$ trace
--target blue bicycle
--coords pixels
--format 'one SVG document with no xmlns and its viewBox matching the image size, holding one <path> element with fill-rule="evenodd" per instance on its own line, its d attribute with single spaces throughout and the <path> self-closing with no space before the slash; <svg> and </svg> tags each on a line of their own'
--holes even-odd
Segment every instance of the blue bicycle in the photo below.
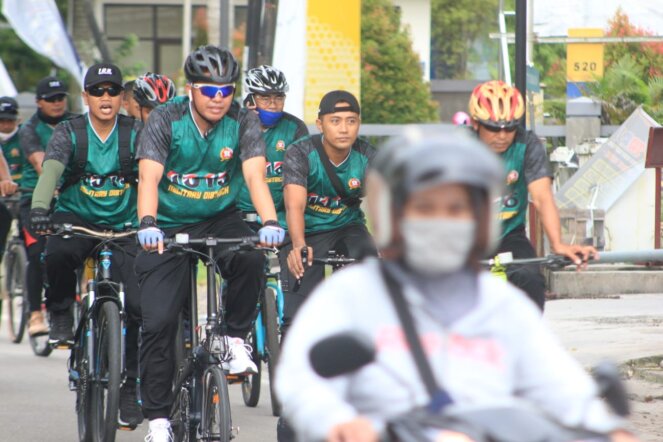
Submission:
<svg viewBox="0 0 663 442">
<path fill-rule="evenodd" d="M 270 381 L 270 388 L 272 413 L 275 417 L 280 415 L 280 405 L 277 400 L 272 382 L 276 365 L 278 361 L 280 349 L 280 330 L 282 322 L 284 299 L 279 280 L 279 270 L 271 264 L 273 260 L 266 259 L 265 267 L 266 285 L 258 300 L 257 309 L 257 315 L 252 330 L 247 338 L 247 342 L 251 345 L 253 359 L 258 369 L 256 374 L 244 377 L 242 384 L 242 393 L 245 404 L 250 407 L 256 407 L 259 401 L 262 373 L 262 361 L 267 365 Z"/>
</svg>

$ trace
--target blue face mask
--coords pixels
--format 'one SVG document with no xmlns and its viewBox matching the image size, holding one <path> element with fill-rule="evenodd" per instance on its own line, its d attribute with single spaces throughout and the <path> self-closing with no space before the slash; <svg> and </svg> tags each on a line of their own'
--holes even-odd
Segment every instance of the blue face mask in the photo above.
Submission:
<svg viewBox="0 0 663 442">
<path fill-rule="evenodd" d="M 258 115 L 262 125 L 269 128 L 274 126 L 278 123 L 282 116 L 284 112 L 273 112 L 257 108 Z"/>
</svg>

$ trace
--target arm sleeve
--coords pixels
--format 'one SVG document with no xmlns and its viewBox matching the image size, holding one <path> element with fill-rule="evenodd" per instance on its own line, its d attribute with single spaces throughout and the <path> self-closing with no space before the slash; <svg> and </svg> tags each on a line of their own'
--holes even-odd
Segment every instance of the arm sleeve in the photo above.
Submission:
<svg viewBox="0 0 663 442">
<path fill-rule="evenodd" d="M 264 140 L 262 136 L 262 131 L 258 117 L 253 111 L 249 111 L 242 109 L 239 113 L 239 149 L 241 161 L 245 161 L 251 158 L 261 156 L 265 157 L 266 153 L 266 148 Z"/>
<path fill-rule="evenodd" d="M 325 379 L 316 374 L 311 365 L 308 355 L 314 344 L 323 338 L 339 332 L 353 330 L 353 318 L 348 309 L 349 303 L 343 301 L 339 295 L 350 291 L 345 283 L 342 288 L 328 279 L 313 293 L 302 307 L 289 331 L 280 356 L 275 378 L 277 394 L 283 406 L 283 415 L 294 427 L 301 440 L 314 441 L 325 439 L 329 431 L 334 425 L 351 420 L 358 415 L 357 411 L 345 398 L 349 385 L 349 380 L 343 376 L 333 379 Z"/>
<path fill-rule="evenodd" d="M 527 131 L 525 137 L 526 147 L 524 165 L 524 174 L 527 185 L 539 179 L 546 177 L 552 177 L 551 170 L 545 148 L 537 136 L 532 131 Z"/>
<path fill-rule="evenodd" d="M 42 174 L 40 176 L 37 184 L 33 192 L 31 208 L 39 208 L 47 210 L 49 209 L 57 184 L 65 169 L 65 165 L 59 161 L 53 160 L 46 160 L 43 164 Z"/>
<path fill-rule="evenodd" d="M 172 128 L 166 111 L 169 106 L 160 106 L 151 113 L 147 123 L 140 132 L 137 140 L 136 159 L 148 159 L 156 162 L 165 165 L 169 154 L 172 137 Z"/>
<path fill-rule="evenodd" d="M 35 152 L 40 152 L 44 151 L 39 138 L 35 130 L 36 122 L 36 117 L 32 116 L 21 128 L 19 132 L 19 141 L 21 149 L 25 157 L 27 158 Z"/>
<path fill-rule="evenodd" d="M 627 422 L 610 412 L 606 404 L 597 396 L 598 390 L 596 384 L 578 362 L 569 355 L 541 319 L 539 313 L 533 305 L 526 305 L 528 311 L 514 313 L 515 322 L 520 322 L 514 330 L 529 330 L 526 334 L 520 333 L 512 337 L 512 342 L 520 347 L 516 359 L 514 378 L 516 387 L 516 395 L 527 398 L 539 406 L 542 410 L 570 427 L 579 427 L 603 433 L 627 427 Z"/>
<path fill-rule="evenodd" d="M 58 124 L 55 128 L 53 134 L 48 143 L 44 159 L 44 163 L 48 160 L 54 160 L 66 165 L 68 164 L 72 153 L 72 140 L 69 128 L 70 128 L 68 121 Z"/>
<path fill-rule="evenodd" d="M 306 144 L 302 143 L 296 143 L 287 148 L 284 160 L 283 169 L 283 185 L 294 184 L 307 188 L 307 181 L 309 170 L 308 150 L 306 148 Z"/>
</svg>

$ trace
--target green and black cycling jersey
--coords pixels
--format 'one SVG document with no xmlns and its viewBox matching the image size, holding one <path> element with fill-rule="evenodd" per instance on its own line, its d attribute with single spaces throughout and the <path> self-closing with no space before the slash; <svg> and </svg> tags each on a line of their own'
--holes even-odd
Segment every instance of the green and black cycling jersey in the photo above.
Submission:
<svg viewBox="0 0 663 442">
<path fill-rule="evenodd" d="M 20 182 L 22 175 L 22 170 L 24 158 L 21 150 L 19 133 L 17 132 L 8 140 L 4 143 L 0 143 L 2 151 L 8 165 L 11 177 L 14 182 Z"/>
<path fill-rule="evenodd" d="M 304 217 L 306 234 L 337 229 L 352 224 L 363 224 L 365 220 L 364 214 L 358 205 L 348 206 L 341 201 L 342 197 L 338 195 L 327 173 L 312 139 L 322 135 L 312 135 L 299 140 L 287 148 L 283 168 L 284 187 L 290 184 L 298 185 L 307 188 L 307 202 Z M 339 165 L 332 165 L 346 193 L 345 197 L 352 197 L 361 198 L 363 189 L 366 170 L 375 153 L 375 149 L 365 141 L 357 139 L 354 144 L 347 158 Z"/>
<path fill-rule="evenodd" d="M 506 191 L 502 201 L 501 211 L 499 216 L 502 221 L 502 238 L 525 223 L 528 204 L 528 185 L 539 179 L 552 176 L 545 149 L 541 142 L 532 131 L 518 131 L 513 144 L 504 152 L 500 154 L 504 162 L 507 171 L 506 180 Z"/>
<path fill-rule="evenodd" d="M 45 152 L 49 141 L 53 134 L 55 126 L 49 124 L 39 118 L 39 113 L 37 112 L 23 125 L 19 131 L 20 144 L 23 156 L 22 176 L 19 185 L 25 189 L 34 189 L 37 183 L 39 176 L 33 165 L 29 161 L 29 157 L 36 152 Z M 67 112 L 62 119 L 63 121 L 78 116 L 75 114 Z M 31 192 L 22 192 L 22 198 L 31 198 Z"/>
<path fill-rule="evenodd" d="M 158 187 L 159 195 L 157 221 L 160 227 L 178 227 L 203 221 L 236 207 L 235 203 L 243 182 L 241 163 L 253 157 L 265 157 L 265 146 L 258 117 L 254 112 L 232 106 L 226 115 L 205 134 L 201 133 L 192 117 L 188 97 L 177 97 L 166 104 L 158 107 L 153 111 L 141 135 L 137 151 L 138 160 L 149 159 L 164 166 L 164 173 Z"/>
<path fill-rule="evenodd" d="M 87 162 L 81 179 L 63 190 L 55 204 L 55 212 L 67 212 L 75 214 L 88 223 L 109 227 L 114 230 L 121 230 L 129 225 L 137 227 L 137 191 L 135 183 L 131 183 L 120 174 L 119 151 L 118 141 L 119 127 L 117 123 L 106 140 L 102 141 L 90 123 L 87 114 L 76 118 L 83 118 L 87 120 L 87 133 L 88 143 Z M 77 146 L 76 136 L 70 121 L 66 121 L 57 126 L 49 142 L 44 161 L 54 160 L 66 166 L 62 177 L 65 182 L 73 172 Z M 138 134 L 142 127 L 142 122 L 135 120 L 131 129 L 130 150 L 134 154 Z M 134 160 L 133 170 L 137 173 L 137 164 Z"/>
<path fill-rule="evenodd" d="M 285 217 L 285 210 L 283 202 L 283 176 L 282 171 L 286 148 L 294 141 L 299 139 L 308 135 L 308 129 L 302 120 L 288 113 L 284 113 L 276 126 L 266 129 L 261 133 L 266 145 L 266 158 L 267 162 L 266 171 L 266 181 L 270 190 L 277 214 L 279 222 L 282 227 L 286 228 Z M 248 188 L 245 182 L 241 188 L 237 203 L 238 208 L 244 212 L 255 212 Z"/>
</svg>

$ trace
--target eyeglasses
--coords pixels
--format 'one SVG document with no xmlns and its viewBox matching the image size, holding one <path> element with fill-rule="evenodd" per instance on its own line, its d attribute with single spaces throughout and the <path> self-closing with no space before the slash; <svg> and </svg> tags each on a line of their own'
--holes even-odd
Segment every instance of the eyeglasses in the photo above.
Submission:
<svg viewBox="0 0 663 442">
<path fill-rule="evenodd" d="M 512 133 L 516 131 L 518 127 L 517 125 L 515 126 L 511 126 L 501 127 L 488 125 L 481 123 L 480 124 L 481 126 L 490 132 L 497 133 L 501 131 L 504 131 L 508 133 Z"/>
<path fill-rule="evenodd" d="M 272 104 L 283 104 L 285 101 L 285 94 L 277 94 L 275 95 L 255 95 L 256 102 L 262 106 L 266 106 Z"/>
<path fill-rule="evenodd" d="M 44 98 L 44 101 L 51 103 L 60 102 L 64 100 L 65 100 L 66 96 L 65 94 L 59 94 L 50 97 Z"/>
<path fill-rule="evenodd" d="M 98 86 L 91 87 L 86 90 L 88 94 L 94 97 L 102 97 L 106 92 L 111 97 L 118 97 L 123 90 L 121 87 L 113 85 L 113 86 L 104 87 Z"/>
<path fill-rule="evenodd" d="M 235 85 L 225 85 L 221 86 L 205 84 L 192 84 L 193 88 L 200 90 L 201 94 L 207 97 L 212 99 L 216 97 L 220 93 L 223 98 L 225 98 L 231 95 L 235 92 Z"/>
</svg>

